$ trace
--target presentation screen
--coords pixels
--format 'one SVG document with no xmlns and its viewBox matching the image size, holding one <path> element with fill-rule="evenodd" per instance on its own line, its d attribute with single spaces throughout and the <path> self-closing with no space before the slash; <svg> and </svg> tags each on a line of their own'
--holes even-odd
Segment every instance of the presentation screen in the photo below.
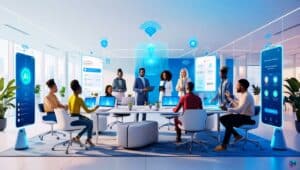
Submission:
<svg viewBox="0 0 300 170">
<path fill-rule="evenodd" d="M 195 65 L 195 89 L 196 91 L 205 92 L 212 92 L 216 91 L 216 79 L 217 61 L 216 56 L 203 56 L 205 57 L 200 57 L 196 58 Z"/>
<path fill-rule="evenodd" d="M 114 102 L 116 102 L 116 98 L 112 96 L 113 97 L 104 96 L 100 96 L 99 102 L 99 106 L 102 107 L 114 107 L 116 103 Z"/>
<path fill-rule="evenodd" d="M 35 85 L 35 61 L 33 57 L 25 54 L 17 53 L 16 56 L 16 87 L 17 85 L 16 94 L 16 125 L 17 127 L 21 127 L 27 125 L 33 124 L 35 120 L 35 95 L 34 91 Z"/>
<path fill-rule="evenodd" d="M 83 96 L 88 97 L 89 95 L 90 97 L 92 93 L 96 93 L 101 94 L 102 84 L 103 65 L 103 61 L 99 58 L 88 56 L 83 56 L 82 59 L 82 84 Z"/>
<path fill-rule="evenodd" d="M 179 96 L 163 96 L 162 101 L 162 106 L 176 106 L 179 102 Z"/>
<path fill-rule="evenodd" d="M 262 121 L 267 124 L 279 127 L 281 127 L 282 123 L 282 107 L 283 103 L 282 88 L 282 58 L 283 50 L 281 46 L 276 46 L 278 47 L 274 47 L 261 51 L 261 78 L 262 104 Z"/>
</svg>

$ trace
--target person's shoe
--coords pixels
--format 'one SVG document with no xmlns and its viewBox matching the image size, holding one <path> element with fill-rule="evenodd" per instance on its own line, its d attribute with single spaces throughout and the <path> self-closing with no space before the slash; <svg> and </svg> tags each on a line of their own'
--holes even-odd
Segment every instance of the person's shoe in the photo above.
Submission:
<svg viewBox="0 0 300 170">
<path fill-rule="evenodd" d="M 82 144 L 80 140 L 80 137 L 73 137 L 72 140 L 72 142 L 79 144 L 81 147 L 82 145 Z"/>
<path fill-rule="evenodd" d="M 240 135 L 233 138 L 236 138 L 234 139 L 234 143 L 236 143 L 240 141 L 242 138 L 243 140 L 243 136 Z"/>
<path fill-rule="evenodd" d="M 87 139 L 86 142 L 86 144 L 90 145 L 90 147 L 95 147 L 95 144 L 90 140 L 92 139 Z"/>
<path fill-rule="evenodd" d="M 226 147 L 222 145 L 219 145 L 215 147 L 214 150 L 216 152 L 218 152 L 226 150 Z"/>
</svg>

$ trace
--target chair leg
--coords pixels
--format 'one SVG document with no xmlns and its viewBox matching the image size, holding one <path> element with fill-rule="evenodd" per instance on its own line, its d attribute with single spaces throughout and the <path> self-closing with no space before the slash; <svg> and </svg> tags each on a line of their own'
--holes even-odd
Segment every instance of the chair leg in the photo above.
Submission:
<svg viewBox="0 0 300 170">
<path fill-rule="evenodd" d="M 242 142 L 243 140 L 242 149 L 243 150 L 245 150 L 245 146 L 247 143 L 251 143 L 255 145 L 255 146 L 260 148 L 260 150 L 264 150 L 263 149 L 258 141 L 251 139 L 249 139 L 248 134 L 249 136 L 248 130 L 245 130 L 245 137 L 236 143 Z"/>
</svg>

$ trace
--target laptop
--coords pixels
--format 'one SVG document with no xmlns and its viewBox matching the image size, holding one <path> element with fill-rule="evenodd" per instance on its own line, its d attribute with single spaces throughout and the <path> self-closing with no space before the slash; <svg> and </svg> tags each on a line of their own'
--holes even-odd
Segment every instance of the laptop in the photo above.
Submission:
<svg viewBox="0 0 300 170">
<path fill-rule="evenodd" d="M 177 106 L 177 105 L 179 102 L 179 97 L 177 96 L 163 96 L 162 101 L 162 107 L 165 108 L 172 108 L 176 106 Z"/>
<path fill-rule="evenodd" d="M 102 107 L 111 108 L 115 107 L 116 103 L 116 98 L 112 96 L 100 96 L 99 102 L 99 106 Z"/>
<path fill-rule="evenodd" d="M 96 105 L 96 97 L 86 97 L 84 100 L 84 102 L 88 108 L 94 108 Z"/>
</svg>

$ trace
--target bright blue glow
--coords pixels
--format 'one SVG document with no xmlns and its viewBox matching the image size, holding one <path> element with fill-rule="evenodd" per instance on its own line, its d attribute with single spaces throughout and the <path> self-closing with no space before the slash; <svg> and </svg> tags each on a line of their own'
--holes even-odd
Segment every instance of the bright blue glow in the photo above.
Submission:
<svg viewBox="0 0 300 170">
<path fill-rule="evenodd" d="M 102 39 L 100 42 L 101 46 L 104 48 L 106 48 L 108 45 L 108 40 L 106 39 Z"/>
<path fill-rule="evenodd" d="M 162 106 L 176 106 L 179 102 L 179 97 L 177 96 L 163 96 L 162 101 Z"/>
<path fill-rule="evenodd" d="M 115 105 L 116 100 L 115 97 L 100 96 L 99 102 L 99 106 L 104 107 L 114 107 Z"/>
<path fill-rule="evenodd" d="M 155 21 L 147 21 L 143 23 L 140 27 L 140 29 L 144 30 L 145 33 L 150 37 L 152 37 L 157 31 L 161 29 L 161 28 L 160 24 Z"/>
<path fill-rule="evenodd" d="M 275 114 L 275 115 L 278 114 L 278 111 L 274 109 L 268 108 L 264 108 L 264 110 L 266 113 Z"/>
<path fill-rule="evenodd" d="M 195 39 L 190 39 L 189 44 L 190 47 L 193 48 L 194 48 L 198 46 L 198 41 Z"/>
<path fill-rule="evenodd" d="M 276 84 L 277 84 L 278 80 L 278 78 L 279 77 L 275 76 L 273 78 L 273 83 Z"/>
<path fill-rule="evenodd" d="M 101 73 L 101 69 L 95 68 L 83 68 L 83 71 L 86 72 L 99 73 Z"/>
<path fill-rule="evenodd" d="M 20 77 L 21 75 L 21 80 L 24 85 L 28 85 L 31 81 L 31 73 L 29 69 L 28 68 L 24 68 L 21 70 L 21 74 Z"/>
<path fill-rule="evenodd" d="M 269 94 L 268 90 L 265 90 L 264 92 L 264 96 L 268 97 L 269 95 Z"/>
<path fill-rule="evenodd" d="M 278 92 L 279 91 L 275 90 L 273 92 L 273 97 L 277 98 L 278 96 Z"/>
</svg>

